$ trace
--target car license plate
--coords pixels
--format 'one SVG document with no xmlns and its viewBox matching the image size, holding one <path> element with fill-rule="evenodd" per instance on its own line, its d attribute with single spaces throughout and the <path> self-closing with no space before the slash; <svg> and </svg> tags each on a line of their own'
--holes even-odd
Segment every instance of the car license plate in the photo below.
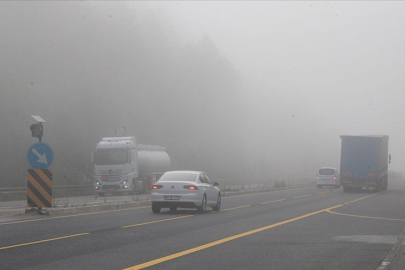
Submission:
<svg viewBox="0 0 405 270">
<path fill-rule="evenodd" d="M 164 199 L 167 200 L 180 200 L 180 196 L 164 196 Z"/>
</svg>

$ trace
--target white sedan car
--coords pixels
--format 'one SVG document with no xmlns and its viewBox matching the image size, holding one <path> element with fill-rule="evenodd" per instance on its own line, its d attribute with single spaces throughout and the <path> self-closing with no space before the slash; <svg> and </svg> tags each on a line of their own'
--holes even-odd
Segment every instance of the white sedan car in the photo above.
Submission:
<svg viewBox="0 0 405 270">
<path fill-rule="evenodd" d="M 171 171 L 163 174 L 161 178 L 152 186 L 151 195 L 152 209 L 153 213 L 159 213 L 162 208 L 168 208 L 172 211 L 178 210 L 176 208 L 197 208 L 198 212 L 205 213 L 207 205 L 215 211 L 219 211 L 221 204 L 221 195 L 218 182 L 213 182 L 208 178 L 204 172 L 194 171 Z"/>
</svg>

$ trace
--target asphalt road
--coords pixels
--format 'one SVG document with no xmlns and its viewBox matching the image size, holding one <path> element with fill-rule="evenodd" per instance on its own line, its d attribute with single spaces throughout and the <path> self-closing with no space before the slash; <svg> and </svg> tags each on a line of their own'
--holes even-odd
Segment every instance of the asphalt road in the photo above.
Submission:
<svg viewBox="0 0 405 270">
<path fill-rule="evenodd" d="M 397 244 L 397 240 L 405 226 L 405 182 L 391 181 L 388 191 L 379 193 L 366 192 L 344 193 L 342 189 L 309 187 L 229 197 L 223 198 L 221 211 L 198 214 L 193 210 L 179 210 L 174 213 L 164 210 L 159 214 L 153 214 L 149 206 L 84 215 L 55 217 L 16 217 L 0 223 L 0 269 L 124 269 L 128 268 L 137 269 L 144 267 L 151 269 L 334 269 L 377 269 Z"/>
</svg>

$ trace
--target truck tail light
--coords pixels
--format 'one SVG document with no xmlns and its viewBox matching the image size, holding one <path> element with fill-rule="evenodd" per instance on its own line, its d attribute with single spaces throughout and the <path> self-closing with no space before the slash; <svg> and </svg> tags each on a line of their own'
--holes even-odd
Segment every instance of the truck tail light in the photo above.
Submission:
<svg viewBox="0 0 405 270">
<path fill-rule="evenodd" d="M 316 177 L 318 179 L 321 177 L 317 174 Z"/>
<path fill-rule="evenodd" d="M 191 190 L 198 190 L 198 188 L 196 186 L 192 185 L 187 185 L 183 186 L 183 188 Z"/>
<path fill-rule="evenodd" d="M 337 178 L 337 176 L 335 174 L 333 178 L 335 181 Z"/>
<path fill-rule="evenodd" d="M 161 185 L 154 185 L 153 184 L 152 189 L 156 190 L 157 189 L 163 188 L 163 186 Z"/>
</svg>

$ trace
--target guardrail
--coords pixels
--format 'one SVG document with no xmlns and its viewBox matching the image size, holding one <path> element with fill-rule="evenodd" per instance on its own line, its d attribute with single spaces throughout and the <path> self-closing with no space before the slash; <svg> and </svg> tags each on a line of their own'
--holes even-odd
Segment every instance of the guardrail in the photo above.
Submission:
<svg viewBox="0 0 405 270">
<path fill-rule="evenodd" d="M 92 188 L 95 186 L 93 184 L 89 185 L 74 185 L 56 186 L 51 187 L 55 190 L 66 190 L 79 189 L 83 189 Z M 27 191 L 27 187 L 10 187 L 8 188 L 0 188 L 0 193 L 5 192 L 22 192 Z"/>
<path fill-rule="evenodd" d="M 213 179 L 213 181 L 219 182 L 221 191 L 225 192 L 230 191 L 248 191 L 252 190 L 276 188 L 280 187 L 301 186 L 313 184 L 314 181 L 302 180 L 285 180 L 255 179 Z M 73 185 L 53 186 L 53 197 L 56 198 L 73 197 L 77 196 L 94 195 L 94 184 L 88 184 L 86 185 Z M 25 200 L 26 198 L 27 187 L 8 187 L 6 188 L 0 188 L 0 201 L 21 200 Z"/>
<path fill-rule="evenodd" d="M 94 185 L 93 184 L 89 185 L 74 185 L 54 186 L 53 189 L 52 196 L 55 198 L 72 197 L 77 196 L 81 196 L 90 195 L 94 194 Z M 27 187 L 9 187 L 5 188 L 0 188 L 0 201 L 8 201 L 21 200 L 25 200 L 27 195 Z"/>
</svg>

